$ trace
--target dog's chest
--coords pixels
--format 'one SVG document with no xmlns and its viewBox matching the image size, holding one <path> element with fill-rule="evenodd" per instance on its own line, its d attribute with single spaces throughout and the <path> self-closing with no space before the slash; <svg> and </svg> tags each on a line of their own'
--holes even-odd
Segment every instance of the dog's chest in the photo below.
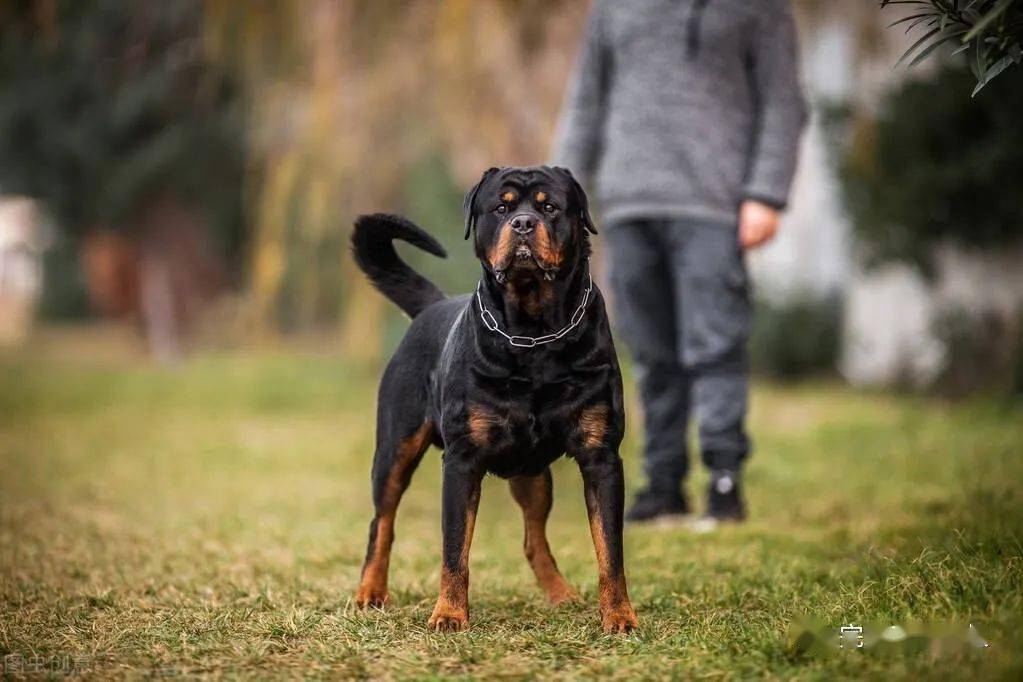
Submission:
<svg viewBox="0 0 1023 682">
<path fill-rule="evenodd" d="M 543 384 L 530 391 L 523 390 L 521 394 L 511 393 L 485 407 L 480 407 L 470 410 L 470 431 L 488 471 L 501 476 L 537 475 L 564 453 L 572 422 L 572 414 L 575 410 L 571 387 L 555 384 Z"/>
</svg>

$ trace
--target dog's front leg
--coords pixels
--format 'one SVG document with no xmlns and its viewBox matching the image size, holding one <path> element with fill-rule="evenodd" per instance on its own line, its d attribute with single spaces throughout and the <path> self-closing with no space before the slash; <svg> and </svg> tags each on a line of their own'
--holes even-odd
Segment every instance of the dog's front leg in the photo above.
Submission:
<svg viewBox="0 0 1023 682">
<path fill-rule="evenodd" d="M 583 478 L 585 499 L 598 565 L 599 606 L 603 630 L 610 633 L 628 632 L 638 626 L 638 620 L 629 600 L 624 572 L 623 541 L 624 478 L 621 460 L 617 453 L 602 447 L 578 454 L 577 458 Z"/>
<path fill-rule="evenodd" d="M 469 553 L 479 501 L 483 471 L 468 455 L 448 451 L 444 456 L 443 467 L 442 531 L 443 539 L 443 558 L 441 572 L 440 595 L 428 623 L 429 628 L 440 631 L 460 631 L 468 628 Z"/>
</svg>

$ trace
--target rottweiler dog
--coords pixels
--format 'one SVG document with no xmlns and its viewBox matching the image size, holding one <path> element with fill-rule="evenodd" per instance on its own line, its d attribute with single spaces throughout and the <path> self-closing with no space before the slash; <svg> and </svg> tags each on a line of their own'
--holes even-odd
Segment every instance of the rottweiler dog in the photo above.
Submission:
<svg viewBox="0 0 1023 682">
<path fill-rule="evenodd" d="M 398 504 L 429 445 L 443 449 L 442 533 L 443 537 L 440 594 L 428 623 L 431 629 L 458 631 L 468 627 L 469 552 L 483 477 L 487 472 L 506 479 L 524 517 L 524 554 L 552 604 L 579 598 L 561 574 L 549 548 L 545 528 L 552 502 L 551 463 L 565 453 L 577 462 L 583 479 L 585 500 L 599 571 L 599 609 L 605 632 L 627 632 L 638 625 L 628 597 L 623 562 L 623 469 L 619 454 L 624 428 L 622 380 L 603 298 L 589 272 L 590 234 L 595 232 L 585 193 L 567 168 L 543 167 L 488 169 L 464 199 L 466 240 L 475 233 L 475 252 L 482 264 L 482 276 L 474 293 L 449 298 L 399 258 L 391 240 L 400 239 L 442 258 L 447 254 L 435 239 L 402 217 L 379 214 L 359 217 L 352 238 L 356 261 L 375 286 L 413 319 L 411 325 L 385 371 L 379 387 L 376 444 L 371 476 L 375 511 L 356 601 L 359 606 L 382 606 L 387 600 L 388 567 Z"/>
</svg>

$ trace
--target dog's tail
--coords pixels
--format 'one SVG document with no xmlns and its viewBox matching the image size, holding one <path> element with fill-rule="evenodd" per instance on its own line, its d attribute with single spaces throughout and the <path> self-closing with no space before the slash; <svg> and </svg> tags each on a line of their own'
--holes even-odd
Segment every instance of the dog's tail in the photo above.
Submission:
<svg viewBox="0 0 1023 682">
<path fill-rule="evenodd" d="M 446 251 L 433 237 L 411 222 L 399 216 L 384 214 L 361 215 L 356 221 L 352 237 L 353 252 L 356 262 L 377 289 L 401 308 L 412 319 L 430 305 L 445 298 L 444 294 L 431 282 L 410 268 L 398 255 L 392 243 L 392 239 L 400 239 L 441 258 L 447 258 Z"/>
</svg>

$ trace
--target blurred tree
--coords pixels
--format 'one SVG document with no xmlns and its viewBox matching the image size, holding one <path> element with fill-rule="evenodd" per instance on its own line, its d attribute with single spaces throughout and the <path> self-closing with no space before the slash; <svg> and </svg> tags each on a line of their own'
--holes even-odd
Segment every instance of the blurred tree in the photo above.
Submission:
<svg viewBox="0 0 1023 682">
<path fill-rule="evenodd" d="M 206 0 L 205 34 L 209 55 L 242 74 L 261 171 L 252 175 L 255 204 L 251 283 L 257 320 L 299 328 L 340 321 L 347 351 L 371 356 L 378 353 L 389 308 L 370 289 L 348 256 L 347 234 L 354 217 L 360 212 L 404 210 L 450 245 L 460 245 L 459 196 L 488 165 L 543 162 L 586 6 L 582 0 L 313 0 L 303 3 L 265 3 L 255 12 L 250 4 L 224 0 Z M 438 268 L 438 279 L 462 291 L 479 269 L 471 259 L 458 258 L 442 267 L 424 262 L 425 269 Z M 442 193 L 448 206 L 424 196 L 435 191 Z"/>
<path fill-rule="evenodd" d="M 955 53 L 965 52 L 969 53 L 969 63 L 975 79 L 973 90 L 974 96 L 990 82 L 1011 66 L 1023 63 L 1023 2 L 1016 0 L 881 0 L 881 7 L 898 4 L 914 6 L 913 13 L 894 22 L 890 26 L 907 25 L 906 33 L 920 27 L 923 34 L 904 54 L 899 63 L 909 60 L 910 67 L 922 61 L 942 45 L 953 42 L 958 45 Z"/>
<path fill-rule="evenodd" d="M 1023 209 L 1013 188 L 1023 186 L 1023 72 L 1009 72 L 989 85 L 982 95 L 972 100 L 959 95 L 972 78 L 969 70 L 948 66 L 931 79 L 906 83 L 886 96 L 876 121 L 859 121 L 840 168 L 845 200 L 868 261 L 901 260 L 916 263 L 928 271 L 932 248 L 945 240 L 966 247 L 995 248 L 1017 242 L 1023 235 Z"/>
<path fill-rule="evenodd" d="M 204 57 L 200 39 L 201 5 L 196 1 L 126 3 L 119 0 L 19 0 L 0 4 L 0 77 L 6 86 L 0 94 L 0 184 L 4 191 L 41 198 L 64 232 L 84 245 L 86 272 L 94 302 L 107 311 L 139 314 L 159 355 L 175 355 L 199 304 L 221 285 L 223 255 L 239 255 L 242 243 L 240 190 L 245 168 L 244 126 L 236 90 L 228 73 Z"/>
</svg>

